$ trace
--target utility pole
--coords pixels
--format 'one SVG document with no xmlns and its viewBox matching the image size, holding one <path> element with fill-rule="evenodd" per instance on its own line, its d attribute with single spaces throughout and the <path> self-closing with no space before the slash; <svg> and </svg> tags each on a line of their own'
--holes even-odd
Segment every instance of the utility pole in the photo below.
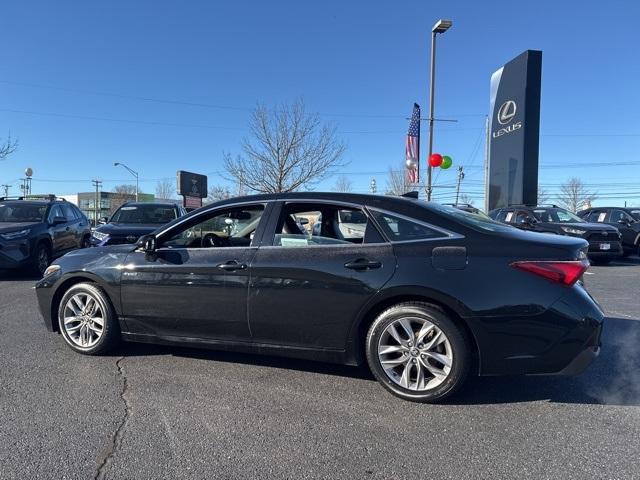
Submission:
<svg viewBox="0 0 640 480">
<path fill-rule="evenodd" d="M 488 114 L 485 118 L 485 147 L 484 170 L 485 196 L 485 200 L 484 204 L 485 208 L 485 212 L 489 212 L 489 159 L 490 137 L 490 127 L 489 118 Z"/>
<path fill-rule="evenodd" d="M 458 169 L 458 178 L 456 192 L 455 205 L 456 203 L 457 206 L 459 197 L 461 181 L 464 179 L 464 175 L 463 166 L 459 166 Z"/>
<path fill-rule="evenodd" d="M 95 187 L 95 195 L 94 216 L 95 224 L 93 224 L 97 227 L 98 226 L 100 207 L 100 188 L 102 184 L 102 181 L 98 180 L 92 180 L 92 183 Z"/>
<path fill-rule="evenodd" d="M 0 186 L 3 188 L 4 188 L 4 197 L 8 197 L 9 195 L 9 187 L 10 189 L 11 185 L 4 184 Z"/>
</svg>

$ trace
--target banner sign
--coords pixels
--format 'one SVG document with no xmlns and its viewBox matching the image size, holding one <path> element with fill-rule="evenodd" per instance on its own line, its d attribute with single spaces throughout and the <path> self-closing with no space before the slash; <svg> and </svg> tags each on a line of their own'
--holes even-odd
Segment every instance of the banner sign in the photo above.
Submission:
<svg viewBox="0 0 640 480">
<path fill-rule="evenodd" d="M 177 171 L 177 194 L 184 196 L 188 196 L 201 198 L 205 198 L 208 196 L 207 177 L 208 176 L 185 171 Z"/>
<path fill-rule="evenodd" d="M 183 206 L 188 209 L 196 209 L 202 207 L 202 198 L 200 197 L 196 197 L 184 195 L 184 204 Z"/>
<path fill-rule="evenodd" d="M 539 129 L 542 56 L 542 51 L 527 50 L 507 63 L 492 75 L 490 90 L 490 124 L 485 207 L 487 211 L 498 208 L 516 204 L 536 205 L 537 201 L 538 176 Z"/>
</svg>

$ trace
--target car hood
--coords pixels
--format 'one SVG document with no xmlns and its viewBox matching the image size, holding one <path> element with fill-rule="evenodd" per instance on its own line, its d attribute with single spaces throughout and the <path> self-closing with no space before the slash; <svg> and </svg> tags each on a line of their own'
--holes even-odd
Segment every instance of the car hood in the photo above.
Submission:
<svg viewBox="0 0 640 480">
<path fill-rule="evenodd" d="M 0 233 L 5 233 L 32 227 L 41 224 L 40 222 L 0 222 Z"/>
<path fill-rule="evenodd" d="M 108 234 L 111 236 L 121 236 L 132 235 L 138 237 L 151 233 L 155 231 L 163 225 L 155 224 L 122 224 L 108 223 L 97 227 L 96 231 L 101 233 Z"/>
</svg>

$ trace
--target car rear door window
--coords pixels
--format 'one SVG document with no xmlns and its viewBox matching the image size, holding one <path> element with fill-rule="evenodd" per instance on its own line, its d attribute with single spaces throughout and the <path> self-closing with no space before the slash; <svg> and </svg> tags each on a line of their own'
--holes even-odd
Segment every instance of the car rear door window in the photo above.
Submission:
<svg viewBox="0 0 640 480">
<path fill-rule="evenodd" d="M 274 246 L 291 247 L 303 247 L 329 245 L 346 245 L 384 242 L 384 240 L 362 209 L 331 204 L 313 203 L 288 203 L 283 206 L 272 243 Z"/>
<path fill-rule="evenodd" d="M 375 210 L 371 212 L 387 237 L 392 241 L 411 241 L 424 240 L 447 237 L 447 234 L 424 224 L 418 221 L 388 213 Z"/>
</svg>

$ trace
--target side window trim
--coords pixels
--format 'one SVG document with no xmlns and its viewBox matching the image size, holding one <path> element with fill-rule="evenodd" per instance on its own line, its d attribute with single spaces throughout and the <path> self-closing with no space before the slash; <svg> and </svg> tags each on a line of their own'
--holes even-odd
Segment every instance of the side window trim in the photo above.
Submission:
<svg viewBox="0 0 640 480">
<path fill-rule="evenodd" d="M 465 238 L 464 235 L 431 224 L 408 216 L 378 208 L 364 207 L 371 212 L 377 212 L 389 215 L 403 219 L 407 221 L 415 223 L 443 234 L 442 238 L 440 237 L 407 240 L 395 240 L 388 238 L 383 229 L 381 229 L 376 219 L 374 217 L 373 219 L 379 232 L 389 243 L 395 244 L 412 243 L 432 241 L 441 241 L 447 239 L 451 240 L 454 239 L 460 239 Z M 370 219 L 375 216 L 373 215 L 369 214 Z"/>
</svg>

